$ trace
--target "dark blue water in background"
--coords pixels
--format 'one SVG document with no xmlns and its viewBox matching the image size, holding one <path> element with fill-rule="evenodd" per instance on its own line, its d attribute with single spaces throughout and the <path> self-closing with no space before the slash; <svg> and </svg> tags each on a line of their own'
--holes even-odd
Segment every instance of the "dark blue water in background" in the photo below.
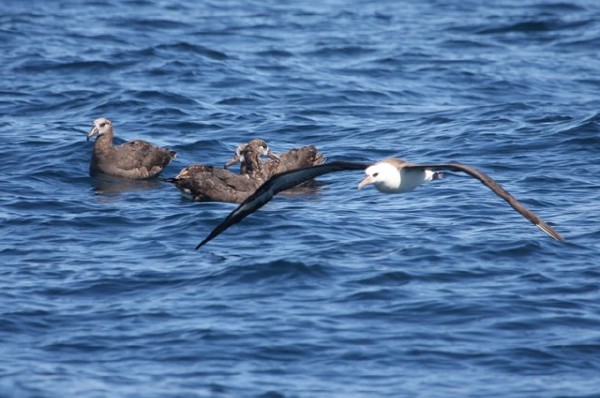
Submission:
<svg viewBox="0 0 600 398">
<path fill-rule="evenodd" d="M 365 397 L 598 396 L 600 389 L 600 5 L 595 0 L 583 1 L 336 1 L 91 1 L 6 1 L 0 2 L 0 216 L 0 395 L 8 397 L 254 397 Z M 142 138 L 178 151 L 178 157 L 162 174 L 168 178 L 193 161 L 222 166 L 238 143 L 262 136 L 276 153 L 301 145 L 315 144 L 331 159 L 374 161 L 391 155 L 417 162 L 461 161 L 484 170 L 567 238 L 565 245 L 548 238 L 475 180 L 456 174 L 403 195 L 382 195 L 373 189 L 355 190 L 362 173 L 347 172 L 321 178 L 328 184 L 313 195 L 276 197 L 268 206 L 197 251 L 192 248 L 235 207 L 231 204 L 190 202 L 174 187 L 161 181 L 131 183 L 89 178 L 87 169 L 93 144 L 84 140 L 94 118 L 110 117 L 120 139 Z"/>
</svg>

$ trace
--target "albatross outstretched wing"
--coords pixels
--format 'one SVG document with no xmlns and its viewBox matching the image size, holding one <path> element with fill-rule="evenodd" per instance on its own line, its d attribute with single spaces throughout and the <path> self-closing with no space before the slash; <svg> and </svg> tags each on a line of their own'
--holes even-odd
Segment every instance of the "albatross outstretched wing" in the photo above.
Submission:
<svg viewBox="0 0 600 398">
<path fill-rule="evenodd" d="M 409 169 L 417 169 L 422 170 L 426 169 L 433 170 L 446 170 L 463 172 L 477 179 L 505 201 L 524 217 L 536 226 L 553 238 L 560 241 L 565 240 L 559 233 L 523 205 L 488 175 L 472 167 L 458 163 L 449 163 L 447 164 L 433 164 L 405 165 L 404 168 Z"/>
<path fill-rule="evenodd" d="M 335 161 L 315 166 L 288 171 L 274 175 L 257 189 L 250 197 L 243 202 L 233 211 L 216 227 L 211 232 L 205 239 L 195 247 L 198 249 L 224 231 L 232 225 L 237 223 L 247 216 L 258 210 L 267 203 L 278 193 L 324 174 L 335 172 L 350 170 L 363 170 L 370 165 L 367 164 L 339 161 Z"/>
</svg>

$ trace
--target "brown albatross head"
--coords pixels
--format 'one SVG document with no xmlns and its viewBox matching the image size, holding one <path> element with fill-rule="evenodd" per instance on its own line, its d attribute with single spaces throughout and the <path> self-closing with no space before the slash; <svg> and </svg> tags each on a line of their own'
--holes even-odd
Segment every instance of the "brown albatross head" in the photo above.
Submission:
<svg viewBox="0 0 600 398">
<path fill-rule="evenodd" d="M 235 154 L 229 161 L 225 163 L 224 168 L 226 169 L 230 166 L 235 164 L 239 162 L 244 162 L 245 158 L 245 154 L 251 152 L 260 156 L 266 156 L 273 160 L 278 161 L 280 160 L 279 157 L 272 152 L 265 141 L 261 139 L 254 139 L 246 144 L 239 145 L 236 149 Z"/>
<path fill-rule="evenodd" d="M 94 120 L 92 129 L 90 131 L 87 136 L 88 141 L 95 136 L 100 136 L 108 133 L 113 134 L 113 130 L 112 123 L 109 119 L 102 117 Z"/>
</svg>

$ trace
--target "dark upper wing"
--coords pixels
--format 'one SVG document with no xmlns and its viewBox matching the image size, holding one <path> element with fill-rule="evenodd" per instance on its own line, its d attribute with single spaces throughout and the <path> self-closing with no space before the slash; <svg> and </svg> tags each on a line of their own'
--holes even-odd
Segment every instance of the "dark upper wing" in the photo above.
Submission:
<svg viewBox="0 0 600 398">
<path fill-rule="evenodd" d="M 523 205 L 490 177 L 486 174 L 474 168 L 458 163 L 451 163 L 449 164 L 431 164 L 409 165 L 403 166 L 407 169 L 420 169 L 460 171 L 465 173 L 477 179 L 503 199 L 513 207 L 517 211 L 532 223 L 538 227 L 543 231 L 555 239 L 561 241 L 566 240 L 556 231 Z"/>
<path fill-rule="evenodd" d="M 165 167 L 171 160 L 175 158 L 175 152 L 165 148 L 158 147 L 146 141 L 140 140 L 133 140 L 114 147 L 116 155 L 115 161 L 118 167 L 125 170 L 130 169 L 135 169 L 143 167 L 150 169 L 154 167 Z"/>
<path fill-rule="evenodd" d="M 292 149 L 284 153 L 279 154 L 279 160 L 269 160 L 263 164 L 263 169 L 270 176 L 290 170 L 308 167 L 325 163 L 325 156 L 317 150 L 316 146 L 310 145 Z"/>
<path fill-rule="evenodd" d="M 335 161 L 315 166 L 288 171 L 275 175 L 263 184 L 247 199 L 243 202 L 233 211 L 200 243 L 195 247 L 198 249 L 232 225 L 241 221 L 242 219 L 256 211 L 268 202 L 278 193 L 324 174 L 348 170 L 363 170 L 370 165 L 358 163 Z"/>
</svg>

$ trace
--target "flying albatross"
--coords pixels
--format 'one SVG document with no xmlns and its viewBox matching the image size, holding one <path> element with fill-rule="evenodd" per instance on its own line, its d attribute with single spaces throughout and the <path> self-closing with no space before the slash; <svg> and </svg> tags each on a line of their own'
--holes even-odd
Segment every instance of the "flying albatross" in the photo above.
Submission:
<svg viewBox="0 0 600 398">
<path fill-rule="evenodd" d="M 503 199 L 526 219 L 556 240 L 565 241 L 561 235 L 518 201 L 490 177 L 486 174 L 472 167 L 458 163 L 448 163 L 416 164 L 394 158 L 383 160 L 371 165 L 351 162 L 334 161 L 315 166 L 285 172 L 275 175 L 261 186 L 232 212 L 200 243 L 195 247 L 198 249 L 217 236 L 228 228 L 259 209 L 269 201 L 279 192 L 324 174 L 349 170 L 364 170 L 366 176 L 358 185 L 358 190 L 371 183 L 377 190 L 384 193 L 400 193 L 412 190 L 425 182 L 440 179 L 442 170 L 465 173 L 478 180 Z"/>
<path fill-rule="evenodd" d="M 95 142 L 90 165 L 90 174 L 102 173 L 125 178 L 138 180 L 151 178 L 156 176 L 176 157 L 176 153 L 166 148 L 158 147 L 146 141 L 140 140 L 134 140 L 118 145 L 113 145 L 114 129 L 111 121 L 106 118 L 99 118 L 93 121 L 93 126 L 87 137 L 88 142 L 93 136 L 98 136 Z"/>
</svg>

